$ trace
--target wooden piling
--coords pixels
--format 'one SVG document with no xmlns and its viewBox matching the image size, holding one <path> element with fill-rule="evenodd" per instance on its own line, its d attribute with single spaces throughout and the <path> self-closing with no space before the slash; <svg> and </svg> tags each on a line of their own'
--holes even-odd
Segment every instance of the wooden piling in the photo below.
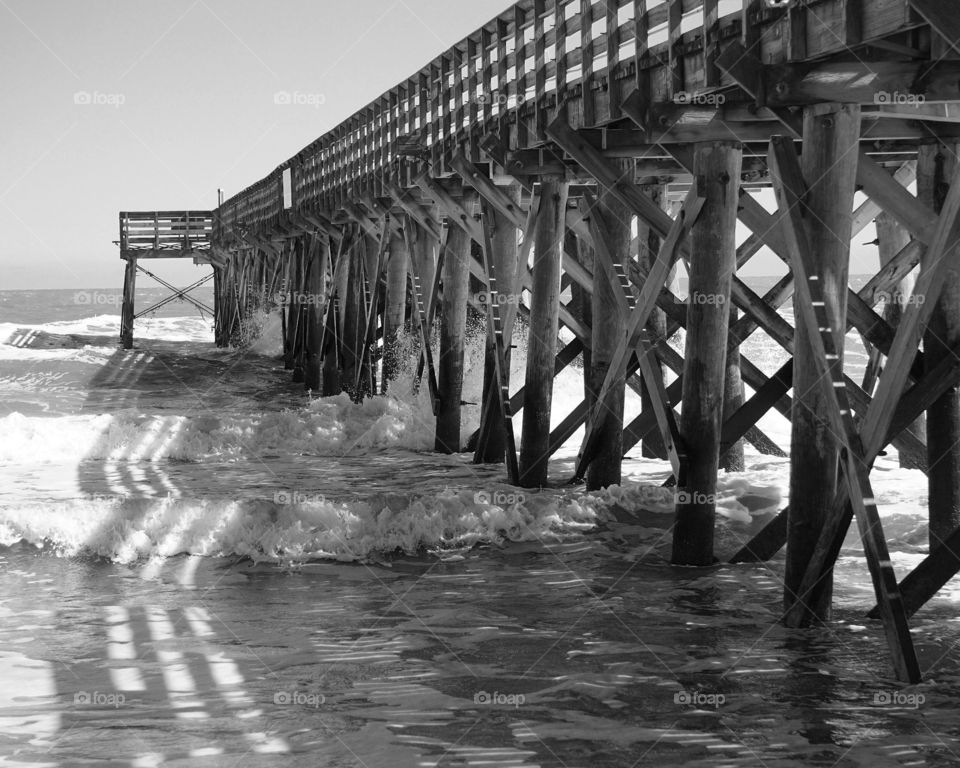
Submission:
<svg viewBox="0 0 960 768">
<path fill-rule="evenodd" d="M 590 371 L 585 370 L 592 395 L 591 404 L 596 400 L 610 369 L 611 360 L 625 332 L 625 316 L 616 309 L 622 301 L 600 267 L 595 262 L 592 301 L 592 340 Z M 614 372 L 613 384 L 607 390 L 599 417 L 599 447 L 589 464 L 585 475 L 587 490 L 594 490 L 620 483 L 623 452 L 623 421 L 625 390 L 626 360 Z M 610 255 L 617 264 L 628 264 L 631 257 L 631 211 L 611 194 L 599 198 L 595 207 L 590 213 Z"/>
<path fill-rule="evenodd" d="M 407 298 L 408 252 L 403 232 L 395 232 L 390 240 L 387 273 L 383 333 L 382 378 L 382 392 L 386 393 L 390 382 L 399 375 L 403 363 L 402 336 L 405 325 Z"/>
<path fill-rule="evenodd" d="M 363 264 L 367 247 L 366 238 L 360 236 L 349 254 L 349 273 L 344 310 L 343 326 L 342 353 L 343 359 L 341 371 L 342 388 L 352 396 L 357 398 L 356 385 L 357 370 L 360 363 L 359 356 L 362 345 L 363 305 L 362 297 L 363 287 Z"/>
<path fill-rule="evenodd" d="M 504 214 L 494 209 L 493 216 L 492 259 L 497 279 L 497 292 L 505 301 L 501 307 L 501 315 L 504 319 L 503 336 L 506 379 L 509 385 L 509 375 L 513 326 L 519 299 L 519 292 L 516 287 L 518 248 L 518 230 Z M 486 340 L 481 424 L 477 439 L 477 445 L 474 455 L 474 463 L 504 463 L 506 448 L 506 438 L 505 427 L 499 411 L 499 385 L 496 374 L 496 342 L 488 333 Z M 515 184 L 501 189 L 513 203 L 518 205 L 520 200 L 520 187 Z"/>
<path fill-rule="evenodd" d="M 901 250 L 908 245 L 911 239 L 909 231 L 897 221 L 895 217 L 882 210 L 875 219 L 877 235 L 880 267 L 886 267 Z M 911 296 L 915 282 L 914 274 L 910 273 L 906 275 L 888 295 L 883 312 L 883 317 L 893 329 L 897 328 L 904 310 Z M 898 448 L 899 467 L 914 469 L 927 467 L 926 456 L 916 455 L 903 448 Z M 910 431 L 922 441 L 926 441 L 926 419 L 922 416 L 911 424 Z"/>
<path fill-rule="evenodd" d="M 323 396 L 332 396 L 340 394 L 343 390 L 341 371 L 343 363 L 343 334 L 345 311 L 350 276 L 349 251 L 346 235 L 338 247 L 337 258 L 334 268 L 334 279 L 330 290 L 333 292 L 327 314 L 326 337 L 323 362 Z"/>
<path fill-rule="evenodd" d="M 723 419 L 725 421 L 738 411 L 744 401 L 744 390 L 741 372 L 741 366 L 739 345 L 730 344 L 729 330 L 726 356 L 724 380 Z M 741 438 L 720 455 L 719 467 L 728 472 L 741 472 L 745 470 L 744 442 Z M 732 305 L 729 309 L 729 327 L 733 328 L 739 317 L 739 313 Z"/>
<path fill-rule="evenodd" d="M 307 302 L 306 310 L 304 384 L 306 389 L 318 393 L 322 393 L 322 350 L 321 345 L 324 332 L 324 308 L 326 292 L 326 275 L 329 257 L 329 241 L 326 236 L 313 235 L 309 250 L 305 286 Z"/>
<path fill-rule="evenodd" d="M 136 257 L 129 256 L 126 258 L 121 315 L 121 332 L 120 339 L 123 349 L 133 349 L 133 333 L 135 309 L 135 298 L 137 261 Z"/>
<path fill-rule="evenodd" d="M 291 313 L 294 320 L 292 337 L 293 341 L 291 350 L 292 356 L 292 382 L 301 383 L 305 381 L 304 361 L 305 357 L 305 344 L 307 329 L 307 307 L 304 301 L 307 256 L 304 245 L 303 238 L 298 238 L 292 245 L 292 251 L 294 262 L 294 281 L 292 287 L 293 291 L 290 304 Z"/>
<path fill-rule="evenodd" d="M 437 362 L 440 399 L 436 420 L 435 450 L 442 453 L 455 453 L 461 450 L 461 420 L 464 358 L 470 269 L 473 242 L 460 226 L 452 226 L 449 233 L 446 252 L 442 268 L 442 302 L 439 308 L 441 321 L 439 358 Z M 473 211 L 475 194 L 469 193 L 464 197 L 463 204 L 468 211 Z"/>
<path fill-rule="evenodd" d="M 592 328 L 593 323 L 592 306 L 592 293 L 585 287 L 575 282 L 571 286 L 571 300 L 567 307 L 574 318 L 586 328 Z M 575 255 L 578 262 L 595 274 L 595 261 L 594 254 L 588 243 L 576 236 L 572 231 L 568 230 L 565 236 L 565 247 L 567 252 Z M 592 409 L 596 393 L 591 386 L 591 378 L 589 374 L 592 363 L 592 357 L 590 348 L 584 348 L 582 352 L 583 378 L 583 393 L 588 409 Z"/>
<path fill-rule="evenodd" d="M 661 247 L 661 239 L 654 228 L 642 219 L 636 216 L 637 235 L 638 243 L 637 254 L 638 262 L 648 273 Z M 654 428 L 641 441 L 641 456 L 648 458 L 666 458 L 666 450 L 660 431 Z M 647 325 L 656 337 L 666 337 L 668 324 L 664 309 L 657 307 L 652 310 Z M 675 207 L 667 201 L 665 185 L 653 185 L 644 190 L 650 199 L 673 216 Z M 653 404 L 650 394 L 645 384 L 641 382 L 641 413 L 653 413 Z M 663 365 L 658 364 L 663 373 Z M 675 268 L 671 272 L 672 277 L 675 273 Z"/>
<path fill-rule="evenodd" d="M 694 147 L 694 178 L 706 200 L 691 233 L 687 322 L 680 431 L 687 453 L 687 473 L 685 478 L 679 478 L 672 560 L 676 564 L 705 566 L 714 563 L 713 547 L 716 507 L 715 500 L 721 431 L 731 280 L 736 268 L 736 248 L 735 237 L 742 151 L 737 142 L 701 142 Z"/>
<path fill-rule="evenodd" d="M 531 306 L 527 346 L 527 360 L 525 382 L 526 394 L 523 411 L 520 457 L 520 485 L 524 487 L 541 487 L 547 484 L 548 472 L 550 424 L 553 388 L 554 364 L 557 348 L 562 247 L 564 241 L 568 186 L 562 175 L 548 174 L 541 177 L 541 201 L 535 236 Z"/>
<path fill-rule="evenodd" d="M 860 106 L 831 103 L 807 107 L 804 112 L 803 129 L 802 173 L 809 186 L 806 199 L 810 252 L 824 296 L 826 311 L 838 351 L 842 359 L 845 332 L 850 242 L 860 123 Z M 796 312 L 791 448 L 790 505 L 789 512 L 784 599 L 785 609 L 792 607 L 825 522 L 833 506 L 838 486 L 839 440 L 828 417 L 829 395 L 824 389 L 831 384 L 819 374 L 815 356 L 801 312 Z M 825 575 L 814 591 L 803 599 L 807 611 L 796 613 L 798 626 L 829 620 L 831 615 L 832 573 Z"/>
<path fill-rule="evenodd" d="M 927 448 L 929 504 L 929 543 L 931 552 L 942 545 L 960 525 L 960 396 L 955 385 L 942 394 L 927 410 Z M 928 373 L 947 357 L 956 357 L 951 348 L 960 343 L 960 277 L 955 270 L 948 270 L 923 337 L 924 367 Z M 917 191 L 919 200 L 939 214 L 958 165 L 956 152 L 960 150 L 960 144 L 944 144 L 939 142 L 918 146 Z M 927 267 L 929 253 L 925 252 L 921 259 L 921 270 Z M 959 226 L 951 234 L 951 245 L 960 235 Z"/>
</svg>

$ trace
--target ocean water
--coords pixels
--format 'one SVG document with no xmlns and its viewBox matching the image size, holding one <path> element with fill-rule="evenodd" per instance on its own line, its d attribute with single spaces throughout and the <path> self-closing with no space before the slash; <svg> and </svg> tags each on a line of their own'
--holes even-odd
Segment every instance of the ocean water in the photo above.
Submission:
<svg viewBox="0 0 960 768">
<path fill-rule="evenodd" d="M 209 319 L 177 302 L 137 322 L 135 350 L 118 350 L 118 291 L 0 291 L 0 765 L 237 766 L 797 766 L 960 765 L 959 592 L 953 582 L 911 621 L 926 682 L 907 688 L 894 683 L 880 624 L 865 618 L 873 591 L 858 540 L 849 536 L 836 569 L 836 622 L 819 630 L 789 631 L 780 626 L 783 554 L 766 564 L 693 569 L 668 565 L 673 492 L 661 487 L 669 467 L 631 452 L 621 486 L 592 494 L 568 483 L 582 432 L 575 435 L 550 464 L 553 487 L 535 492 L 510 488 L 500 466 L 472 466 L 469 455 L 432 454 L 432 419 L 426 398 L 413 395 L 409 375 L 395 383 L 390 396 L 355 405 L 344 397 L 313 399 L 282 370 L 276 317 L 265 318 L 265 335 L 250 351 L 217 350 Z M 788 462 L 748 450 L 748 471 L 720 477 L 718 554 L 731 554 L 788 501 Z M 894 563 L 901 577 L 926 554 L 925 477 L 900 468 L 892 451 L 878 460 L 873 477 Z M 556 381 L 554 420 L 559 422 L 583 396 L 576 364 Z M 759 332 L 743 350 L 767 374 L 787 357 Z M 478 331 L 469 345 L 466 401 L 478 402 L 483 343 Z M 787 448 L 789 424 L 774 412 L 760 425 Z M 862 375 L 864 351 L 851 334 L 847 360 L 850 376 Z M 513 359 L 514 382 L 523 380 L 523 340 Z M 478 407 L 465 412 L 464 437 L 477 426 Z M 147 288 L 137 298 L 142 308 L 163 296 Z M 627 418 L 640 410 L 630 395 Z"/>
</svg>

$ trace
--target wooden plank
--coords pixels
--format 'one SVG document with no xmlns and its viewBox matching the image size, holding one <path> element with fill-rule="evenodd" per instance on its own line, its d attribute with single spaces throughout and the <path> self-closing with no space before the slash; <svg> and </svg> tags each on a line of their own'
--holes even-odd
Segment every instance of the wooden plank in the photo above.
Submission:
<svg viewBox="0 0 960 768">
<path fill-rule="evenodd" d="M 909 4 L 930 26 L 932 32 L 940 36 L 945 43 L 951 54 L 948 58 L 958 58 L 960 54 L 960 17 L 956 12 L 956 8 L 944 3 L 940 0 L 908 0 Z"/>
<path fill-rule="evenodd" d="M 923 103 L 954 102 L 960 100 L 960 60 L 943 60 L 932 62 L 898 61 L 890 59 L 868 60 L 855 58 L 849 61 L 787 64 L 763 68 L 765 88 L 765 105 L 772 108 L 801 106 L 814 103 L 835 101 L 873 105 L 884 99 L 923 99 Z M 919 90 L 916 83 L 922 83 Z"/>
</svg>

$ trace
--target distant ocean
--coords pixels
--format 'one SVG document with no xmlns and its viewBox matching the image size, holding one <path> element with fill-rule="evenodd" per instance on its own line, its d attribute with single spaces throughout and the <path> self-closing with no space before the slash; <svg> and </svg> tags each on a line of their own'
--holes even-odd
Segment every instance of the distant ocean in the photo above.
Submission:
<svg viewBox="0 0 960 768">
<path fill-rule="evenodd" d="M 555 456 L 550 468 L 555 487 L 535 492 L 510 487 L 501 466 L 475 466 L 468 455 L 433 454 L 433 419 L 426 395 L 414 396 L 408 372 L 389 395 L 353 405 L 347 397 L 312 398 L 282 369 L 278 316 L 264 318 L 265 336 L 249 351 L 215 349 L 210 318 L 177 301 L 136 322 L 134 350 L 118 349 L 120 290 L 0 291 L 0 765 L 397 766 L 943 766 L 960 764 L 960 665 L 956 651 L 960 590 L 951 584 L 911 622 L 928 683 L 906 690 L 894 684 L 882 628 L 863 616 L 874 602 L 870 577 L 855 533 L 849 536 L 836 569 L 836 621 L 827 628 L 796 633 L 780 627 L 783 554 L 766 564 L 691 570 L 669 566 L 673 496 L 665 463 L 630 452 L 621 486 L 592 494 L 569 484 L 582 430 Z M 717 555 L 728 556 L 787 503 L 789 461 L 748 451 L 748 471 L 720 477 Z M 878 460 L 873 477 L 898 576 L 926 555 L 926 479 L 919 471 L 901 470 L 894 451 Z M 579 368 L 571 365 L 555 382 L 555 424 L 583 398 Z M 465 401 L 479 403 L 484 339 L 474 334 L 468 347 Z M 742 351 L 769 375 L 787 355 L 759 332 Z M 773 412 L 759 426 L 787 449 L 790 424 Z M 846 356 L 851 377 L 861 378 L 866 356 L 853 333 Z M 512 361 L 514 388 L 522 382 L 525 353 L 522 337 Z M 463 438 L 477 428 L 479 407 L 466 407 Z M 138 291 L 138 311 L 163 297 L 163 290 Z M 639 413 L 638 398 L 628 394 L 627 419 Z M 750 281 L 761 295 L 774 279 Z"/>
</svg>

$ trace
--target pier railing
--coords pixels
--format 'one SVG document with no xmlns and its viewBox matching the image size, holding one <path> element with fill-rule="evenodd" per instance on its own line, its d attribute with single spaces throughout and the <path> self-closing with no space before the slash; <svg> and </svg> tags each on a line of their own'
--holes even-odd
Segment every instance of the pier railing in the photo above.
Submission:
<svg viewBox="0 0 960 768">
<path fill-rule="evenodd" d="M 286 206 L 295 210 L 335 210 L 342 202 L 358 195 L 385 196 L 389 183 L 409 184 L 423 160 L 429 161 L 433 175 L 445 174 L 452 152 L 462 150 L 476 162 L 480 141 L 494 130 L 511 149 L 532 147 L 546 143 L 545 128 L 562 109 L 571 128 L 604 126 L 621 118 L 620 101 L 635 87 L 650 101 L 686 103 L 736 85 L 727 74 L 721 75 L 714 61 L 727 41 L 743 39 L 764 64 L 810 59 L 922 25 L 922 20 L 904 0 L 871 0 L 868 13 L 859 4 L 826 0 L 624 0 L 521 0 L 277 167 L 274 171 L 226 201 L 219 209 L 218 236 L 230 236 L 233 230 L 273 224 Z"/>
<path fill-rule="evenodd" d="M 151 212 L 120 212 L 119 217 L 119 242 L 122 259 L 132 255 L 138 258 L 170 258 L 179 255 L 186 256 L 198 251 L 210 249 L 213 232 L 214 213 L 209 211 L 196 212 L 186 211 L 155 211 Z"/>
</svg>

